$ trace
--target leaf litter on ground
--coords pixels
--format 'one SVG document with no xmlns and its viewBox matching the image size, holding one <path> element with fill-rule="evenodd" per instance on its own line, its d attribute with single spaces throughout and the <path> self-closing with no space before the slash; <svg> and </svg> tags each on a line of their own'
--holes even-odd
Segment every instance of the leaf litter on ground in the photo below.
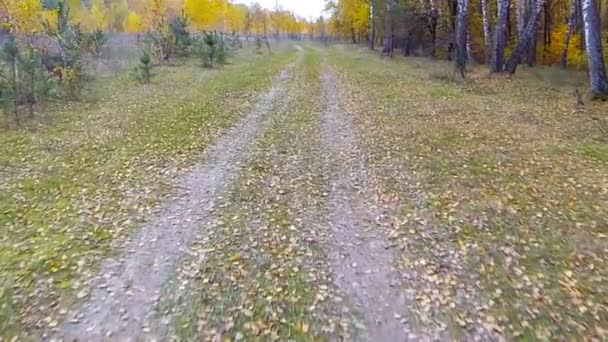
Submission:
<svg viewBox="0 0 608 342">
<path fill-rule="evenodd" d="M 0 328 L 2 337 L 24 336 L 55 328 L 71 303 L 88 295 L 87 280 L 93 276 L 100 261 L 122 244 L 132 228 L 154 213 L 160 200 L 170 194 L 172 178 L 192 164 L 198 154 L 254 104 L 258 95 L 268 87 L 272 78 L 294 54 L 295 50 L 282 49 L 268 59 L 259 59 L 244 53 L 222 71 L 204 72 L 193 64 L 161 69 L 152 85 L 136 86 L 122 74 L 96 80 L 96 100 L 53 105 L 47 112 L 49 123 L 42 123 L 36 131 L 3 132 L 0 162 L 4 167 L 0 184 L 0 225 L 6 228 L 0 239 Z"/>
</svg>

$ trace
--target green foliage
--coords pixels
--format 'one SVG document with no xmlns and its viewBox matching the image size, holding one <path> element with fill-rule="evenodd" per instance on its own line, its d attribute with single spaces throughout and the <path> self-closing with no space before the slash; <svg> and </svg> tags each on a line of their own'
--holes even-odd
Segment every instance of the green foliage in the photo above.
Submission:
<svg viewBox="0 0 608 342">
<path fill-rule="evenodd" d="M 263 53 L 262 48 L 262 42 L 261 38 L 257 37 L 255 39 L 254 48 L 254 52 L 257 54 L 261 54 Z"/>
<path fill-rule="evenodd" d="M 202 57 L 203 61 L 203 66 L 209 68 L 213 68 L 216 63 L 222 65 L 227 63 L 227 59 L 230 52 L 225 43 L 223 37 L 214 32 L 209 32 L 211 33 L 204 32 L 202 38 L 198 42 L 197 50 L 198 54 Z"/>
<path fill-rule="evenodd" d="M 242 42 L 239 35 L 236 33 L 234 33 L 226 39 L 227 43 L 226 45 L 231 49 L 234 50 L 242 48 L 243 46 Z"/>
<path fill-rule="evenodd" d="M 3 45 L 2 48 L 2 52 L 1 56 L 3 64 L 6 64 L 6 68 L 2 68 L 8 70 L 8 75 L 4 77 L 6 80 L 6 84 L 3 84 L 0 100 L 7 116 L 10 109 L 11 109 L 16 123 L 19 124 L 20 120 L 17 106 L 18 106 L 18 65 L 20 57 L 20 52 L 14 35 L 10 35 Z M 8 117 L 6 122 L 8 123 Z"/>
<path fill-rule="evenodd" d="M 152 75 L 151 70 L 152 72 L 153 66 L 152 59 L 148 51 L 144 51 L 142 55 L 139 59 L 139 65 L 135 67 L 133 74 L 136 79 L 142 83 L 146 84 L 150 83 L 150 79 Z"/>
<path fill-rule="evenodd" d="M 188 27 L 190 23 L 188 18 L 183 11 L 182 14 L 174 19 L 169 25 L 169 27 L 174 39 L 176 48 L 176 54 L 179 56 L 185 56 L 189 54 L 189 49 L 192 45 L 193 41 L 189 31 L 188 32 Z"/>
<path fill-rule="evenodd" d="M 441 70 L 437 70 L 439 71 L 433 71 L 429 73 L 429 79 L 433 81 L 435 81 L 447 83 L 462 83 L 462 78 L 458 77 L 458 76 L 455 72 L 451 71 Z"/>
<path fill-rule="evenodd" d="M 217 45 L 217 55 L 216 59 L 218 64 L 223 65 L 227 64 L 227 60 L 229 52 L 229 51 L 223 39 L 220 39 Z"/>
<path fill-rule="evenodd" d="M 260 38 L 261 37 L 256 37 L 254 44 L 254 52 L 257 54 L 263 54 L 263 46 L 265 46 L 269 55 L 271 52 L 270 44 L 267 38 L 266 37 Z"/>
<path fill-rule="evenodd" d="M 108 40 L 107 36 L 101 29 L 97 29 L 91 33 L 87 35 L 88 44 L 87 44 L 90 48 L 91 53 L 96 57 L 100 56 L 103 50 L 103 48 L 106 44 Z"/>
<path fill-rule="evenodd" d="M 69 21 L 69 8 L 64 1 L 59 1 L 57 11 L 57 27 L 52 27 L 49 22 L 45 23 L 47 34 L 52 37 L 56 41 L 59 48 L 59 54 L 47 54 L 47 56 L 43 56 L 43 63 L 48 71 L 58 76 L 62 85 L 65 96 L 71 99 L 75 99 L 79 97 L 84 79 L 84 60 L 88 53 L 99 54 L 108 39 L 103 32 L 98 30 L 90 34 L 83 31 L 78 23 L 74 24 Z"/>
<path fill-rule="evenodd" d="M 0 70 L 0 74 L 3 80 L 0 84 L 0 106 L 4 111 L 7 117 L 6 123 L 8 123 L 8 112 L 12 113 L 13 119 L 19 125 L 22 119 L 20 111 L 21 107 L 27 107 L 28 117 L 32 119 L 34 107 L 39 98 L 48 95 L 52 87 L 44 70 L 40 54 L 30 46 L 21 47 L 19 42 L 14 35 L 9 35 L 8 39 L 3 43 L 0 55 L 0 60 L 2 63 Z"/>
</svg>

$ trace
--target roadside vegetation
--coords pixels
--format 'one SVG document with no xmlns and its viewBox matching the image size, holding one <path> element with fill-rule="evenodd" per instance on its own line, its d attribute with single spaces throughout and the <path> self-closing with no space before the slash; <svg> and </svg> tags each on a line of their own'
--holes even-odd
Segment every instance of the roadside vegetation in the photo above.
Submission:
<svg viewBox="0 0 608 342">
<path fill-rule="evenodd" d="M 483 325 L 510 338 L 538 339 L 557 338 L 606 337 L 604 323 L 608 317 L 604 299 L 608 296 L 606 252 L 608 217 L 607 166 L 608 139 L 603 123 L 606 107 L 601 103 L 578 107 L 574 90 L 585 82 L 584 75 L 574 72 L 557 73 L 552 69 L 528 69 L 516 79 L 506 82 L 480 68 L 470 69 L 467 81 L 452 77 L 452 65 L 420 58 L 381 60 L 373 54 L 333 48 L 329 55 L 332 66 L 340 73 L 369 158 L 368 163 L 375 169 L 382 181 L 386 204 L 401 207 L 402 215 L 394 219 L 399 223 L 386 233 L 403 252 L 403 265 L 420 271 L 420 280 L 426 287 L 416 299 L 421 321 L 447 321 L 454 338 Z M 483 290 L 478 301 L 460 299 L 459 294 L 471 287 Z M 463 270 L 450 266 L 452 258 L 464 261 Z"/>
<path fill-rule="evenodd" d="M 56 325 L 72 298 L 84 295 L 84 280 L 95 273 L 95 266 L 124 238 L 131 228 L 153 213 L 153 209 L 160 199 L 170 191 L 171 178 L 190 165 L 204 147 L 242 116 L 255 102 L 259 93 L 268 87 L 272 78 L 292 57 L 295 51 L 284 47 L 268 58 L 245 52 L 236 56 L 232 63 L 220 71 L 203 72 L 195 60 L 178 67 L 158 67 L 154 81 L 144 87 L 134 87 L 129 73 L 97 78 L 83 96 L 87 100 L 65 103 L 50 103 L 41 120 L 43 124 L 28 130 L 5 131 L 0 136 L 1 159 L 0 206 L 2 210 L 0 225 L 6 227 L 0 240 L 0 277 L 2 281 L 0 295 L 0 330 L 9 336 L 23 329 Z"/>
<path fill-rule="evenodd" d="M 246 6 L 234 0 L 0 0 L 0 342 L 72 336 L 74 340 L 156 337 L 179 340 L 351 340 L 355 339 L 488 340 L 608 340 L 608 79 L 605 68 L 608 0 L 449 0 L 327 0 L 324 15 L 312 21 L 280 7 L 269 10 L 256 3 Z M 134 300 L 132 289 L 147 284 Z M 101 267 L 116 258 L 115 269 Z M 123 265 L 138 269 L 137 278 Z M 147 267 L 157 272 L 152 282 Z"/>
</svg>

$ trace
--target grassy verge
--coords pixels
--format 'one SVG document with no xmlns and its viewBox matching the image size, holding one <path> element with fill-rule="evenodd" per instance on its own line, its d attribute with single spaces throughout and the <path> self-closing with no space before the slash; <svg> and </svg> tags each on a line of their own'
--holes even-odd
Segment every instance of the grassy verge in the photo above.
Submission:
<svg viewBox="0 0 608 342">
<path fill-rule="evenodd" d="M 375 165 L 382 178 L 385 192 L 396 198 L 415 189 L 423 194 L 417 206 L 432 213 L 431 221 L 419 233 L 409 224 L 403 224 L 408 245 L 429 258 L 423 263 L 434 265 L 429 274 L 444 295 L 436 296 L 425 294 L 417 298 L 422 307 L 432 302 L 444 315 L 455 335 L 482 325 L 511 337 L 527 339 L 592 336 L 606 338 L 608 255 L 608 188 L 606 156 L 608 138 L 597 123 L 606 116 L 606 104 L 589 104 L 583 109 L 577 108 L 573 91 L 584 83 L 584 75 L 546 70 L 522 70 L 512 81 L 502 76 L 489 76 L 484 68 L 473 68 L 465 82 L 452 75 L 453 65 L 413 58 L 390 61 L 368 53 L 345 53 L 336 47 L 330 54 L 333 65 L 342 76 L 344 86 L 354 99 L 352 111 L 363 135 L 370 164 Z M 458 292 L 467 286 L 480 287 L 483 299 L 476 308 L 459 308 Z M 455 247 L 453 254 L 462 257 L 465 270 L 453 273 L 441 262 L 446 258 L 437 251 L 449 252 L 447 245 Z M 402 201 L 403 222 L 411 222 L 416 210 L 410 201 Z M 411 177 L 409 184 L 399 177 L 404 169 Z M 560 78 L 559 84 L 548 75 Z"/>
<path fill-rule="evenodd" d="M 295 49 L 282 49 L 266 59 L 244 51 L 222 70 L 206 71 L 193 62 L 179 67 L 160 68 L 151 85 L 138 86 L 125 74 L 101 78 L 91 87 L 92 91 L 83 102 L 52 105 L 44 114 L 44 122 L 36 129 L 0 132 L 0 224 L 3 228 L 0 244 L 0 336 L 10 337 L 33 329 L 56 325 L 61 314 L 74 297 L 84 289 L 82 279 L 91 276 L 100 260 L 112 250 L 136 224 L 152 213 L 159 200 L 170 191 L 171 177 L 194 162 L 196 157 L 206 146 L 254 105 L 259 94 L 269 87 L 271 79 L 295 54 Z"/>
<path fill-rule="evenodd" d="M 180 269 L 181 283 L 188 282 L 189 286 L 174 324 L 178 340 L 203 340 L 221 336 L 226 339 L 299 340 L 313 340 L 342 330 L 341 322 L 331 310 L 334 298 L 321 242 L 323 235 L 311 216 L 322 215 L 325 205 L 323 194 L 327 186 L 320 173 L 319 156 L 319 116 L 322 110 L 319 100 L 322 96 L 319 79 L 318 56 L 309 50 L 289 87 L 289 96 L 273 110 L 271 121 L 258 142 L 232 194 L 219 212 L 220 219 L 215 231 L 193 248 L 192 256 L 182 261 Z M 168 309 L 175 307 L 169 303 Z"/>
</svg>

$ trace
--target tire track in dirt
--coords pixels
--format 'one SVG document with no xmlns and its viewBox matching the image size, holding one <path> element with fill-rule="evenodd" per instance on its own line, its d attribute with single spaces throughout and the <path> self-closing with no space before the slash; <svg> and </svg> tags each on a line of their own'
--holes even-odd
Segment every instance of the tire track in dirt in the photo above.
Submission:
<svg viewBox="0 0 608 342">
<path fill-rule="evenodd" d="M 202 240 L 193 244 L 191 250 L 180 261 L 173 289 L 168 291 L 170 300 L 161 304 L 160 311 L 173 316 L 171 339 L 179 341 L 202 340 L 324 340 L 349 340 L 349 322 L 343 320 L 338 307 L 344 297 L 338 297 L 331 285 L 331 274 L 324 248 L 328 230 L 324 214 L 327 189 L 322 167 L 324 150 L 320 140 L 320 116 L 323 109 L 317 54 L 307 48 L 304 54 L 303 62 L 288 87 L 283 105 L 278 108 L 253 149 L 236 185 L 217 207 L 218 227 Z"/>
<path fill-rule="evenodd" d="M 407 330 L 407 340 L 433 341 L 454 340 L 489 341 L 504 341 L 498 326 L 475 317 L 478 313 L 483 317 L 487 304 L 479 292 L 476 276 L 465 268 L 464 259 L 466 252 L 456 242 L 451 232 L 437 220 L 437 213 L 429 204 L 429 195 L 423 189 L 424 180 L 405 164 L 396 163 L 395 154 L 406 154 L 405 159 L 413 163 L 416 156 L 407 156 L 407 151 L 392 141 L 387 142 L 380 138 L 390 129 L 391 122 L 380 119 L 385 113 L 386 108 L 377 109 L 377 103 L 369 99 L 379 94 L 366 92 L 368 84 L 361 84 L 341 68 L 340 74 L 344 78 L 334 80 L 339 85 L 335 89 L 350 117 L 344 118 L 352 123 L 355 132 L 359 132 L 359 142 L 372 189 L 376 193 L 371 197 L 378 235 L 386 237 L 386 247 L 394 257 L 392 265 L 401 279 L 400 290 L 406 297 L 405 316 L 401 317 Z M 334 59 L 332 67 L 340 68 Z M 406 112 L 398 112 L 405 116 L 410 115 Z"/>
<path fill-rule="evenodd" d="M 158 216 L 142 226 L 131 240 L 120 258 L 105 260 L 98 275 L 91 282 L 91 292 L 66 319 L 55 334 L 56 338 L 71 341 L 115 341 L 138 340 L 151 333 L 151 327 L 160 325 L 155 322 L 155 308 L 164 285 L 174 271 L 174 265 L 200 231 L 200 227 L 213 216 L 214 204 L 226 194 L 238 176 L 249 152 L 265 126 L 271 109 L 284 97 L 286 86 L 293 75 L 293 70 L 299 62 L 299 58 L 276 77 L 271 88 L 245 117 L 222 136 L 201 155 L 202 161 L 176 182 L 178 195 L 162 205 Z"/>
<path fill-rule="evenodd" d="M 385 237 L 377 222 L 381 214 L 376 201 L 373 180 L 365 165 L 355 128 L 348 114 L 343 109 L 335 73 L 326 67 L 321 74 L 324 92 L 325 108 L 322 120 L 322 139 L 328 151 L 326 164 L 331 184 L 331 191 L 329 195 L 329 223 L 334 239 L 334 248 L 331 257 L 331 261 L 337 286 L 350 298 L 364 322 L 365 329 L 362 333 L 361 339 L 375 341 L 403 341 L 408 339 L 408 313 L 409 301 L 404 295 L 400 282 L 400 275 L 393 265 L 393 255 L 387 248 Z"/>
</svg>

